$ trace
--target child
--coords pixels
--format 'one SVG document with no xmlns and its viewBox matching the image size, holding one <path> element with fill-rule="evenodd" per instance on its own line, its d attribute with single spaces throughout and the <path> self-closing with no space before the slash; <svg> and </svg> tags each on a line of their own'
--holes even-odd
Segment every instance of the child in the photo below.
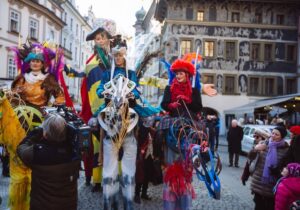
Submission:
<svg viewBox="0 0 300 210">
<path fill-rule="evenodd" d="M 275 210 L 288 209 L 291 204 L 296 200 L 300 200 L 300 164 L 298 163 L 290 163 L 283 169 L 282 173 L 281 173 L 283 177 L 277 182 L 277 184 L 274 189 L 275 189 Z"/>
</svg>

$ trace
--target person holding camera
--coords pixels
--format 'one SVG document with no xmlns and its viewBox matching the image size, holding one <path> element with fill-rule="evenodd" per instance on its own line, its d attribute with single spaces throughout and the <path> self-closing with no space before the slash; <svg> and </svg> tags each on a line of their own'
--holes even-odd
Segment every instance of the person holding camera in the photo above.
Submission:
<svg viewBox="0 0 300 210">
<path fill-rule="evenodd" d="M 64 118 L 57 114 L 48 114 L 42 125 L 29 133 L 17 147 L 17 154 L 24 163 L 26 165 L 32 169 L 32 177 L 30 199 L 30 209 L 33 210 L 37 209 L 54 210 L 72 210 L 77 209 L 77 180 L 79 176 L 80 160 L 73 155 L 72 148 L 72 141 L 76 138 L 74 130 L 66 122 Z"/>
</svg>

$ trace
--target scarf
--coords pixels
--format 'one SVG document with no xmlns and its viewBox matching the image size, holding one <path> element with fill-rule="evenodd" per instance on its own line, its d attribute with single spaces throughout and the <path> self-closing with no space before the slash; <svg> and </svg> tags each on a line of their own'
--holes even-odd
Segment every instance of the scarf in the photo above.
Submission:
<svg viewBox="0 0 300 210">
<path fill-rule="evenodd" d="M 280 141 L 276 142 L 272 140 L 272 138 L 271 137 L 268 146 L 268 152 L 266 156 L 264 167 L 263 171 L 262 182 L 266 184 L 275 182 L 275 177 L 273 177 L 270 173 L 270 168 L 272 168 L 276 167 L 278 162 L 277 151 L 278 148 L 284 146 L 285 144 L 285 142 L 282 138 Z"/>
<path fill-rule="evenodd" d="M 172 82 L 172 84 L 170 88 L 171 94 L 171 102 L 176 102 L 177 100 L 177 96 L 182 95 L 184 95 L 188 97 L 189 99 L 190 100 L 185 103 L 190 104 L 192 101 L 192 89 L 189 78 L 187 75 L 187 79 L 185 83 L 179 83 L 177 79 L 175 78 Z"/>
<path fill-rule="evenodd" d="M 33 84 L 41 80 L 45 80 L 45 78 L 49 75 L 47 74 L 43 74 L 41 71 L 37 72 L 34 73 L 34 75 L 32 71 L 28 73 L 25 73 L 24 77 L 25 77 L 26 82 L 31 83 L 29 84 Z"/>
</svg>

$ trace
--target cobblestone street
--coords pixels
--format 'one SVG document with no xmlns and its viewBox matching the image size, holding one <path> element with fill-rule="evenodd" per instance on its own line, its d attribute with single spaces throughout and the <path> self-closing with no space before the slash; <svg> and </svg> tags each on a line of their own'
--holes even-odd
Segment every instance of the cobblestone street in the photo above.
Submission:
<svg viewBox="0 0 300 210">
<path fill-rule="evenodd" d="M 223 167 L 220 177 L 221 183 L 221 200 L 215 200 L 210 197 L 204 183 L 200 181 L 194 175 L 193 187 L 194 185 L 197 197 L 193 202 L 193 209 L 196 210 L 235 210 L 249 210 L 254 208 L 254 204 L 252 200 L 252 196 L 249 188 L 250 182 L 248 181 L 246 186 L 242 185 L 240 178 L 246 158 L 244 156 L 240 157 L 240 168 L 228 168 L 228 157 L 227 148 L 223 138 L 219 149 L 219 153 L 222 159 Z M 103 208 L 102 201 L 102 193 L 91 193 L 91 186 L 85 186 L 83 173 L 81 173 L 78 189 L 79 189 L 79 195 L 78 210 L 98 210 Z M 149 194 L 153 199 L 150 201 L 144 201 L 139 205 L 135 204 L 135 209 L 154 210 L 162 209 L 162 185 L 158 186 L 150 186 L 149 190 Z M 7 193 L 9 178 L 0 177 L 0 196 L 4 199 L 0 209 L 7 210 Z"/>
</svg>

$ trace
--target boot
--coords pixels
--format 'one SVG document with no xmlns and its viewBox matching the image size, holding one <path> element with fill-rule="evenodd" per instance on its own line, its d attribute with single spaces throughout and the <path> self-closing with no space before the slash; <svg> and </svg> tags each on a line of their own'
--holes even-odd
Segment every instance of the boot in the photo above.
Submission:
<svg viewBox="0 0 300 210">
<path fill-rule="evenodd" d="M 91 191 L 92 193 L 97 192 L 101 192 L 102 189 L 101 184 L 102 183 L 96 183 L 93 187 Z"/>
</svg>

